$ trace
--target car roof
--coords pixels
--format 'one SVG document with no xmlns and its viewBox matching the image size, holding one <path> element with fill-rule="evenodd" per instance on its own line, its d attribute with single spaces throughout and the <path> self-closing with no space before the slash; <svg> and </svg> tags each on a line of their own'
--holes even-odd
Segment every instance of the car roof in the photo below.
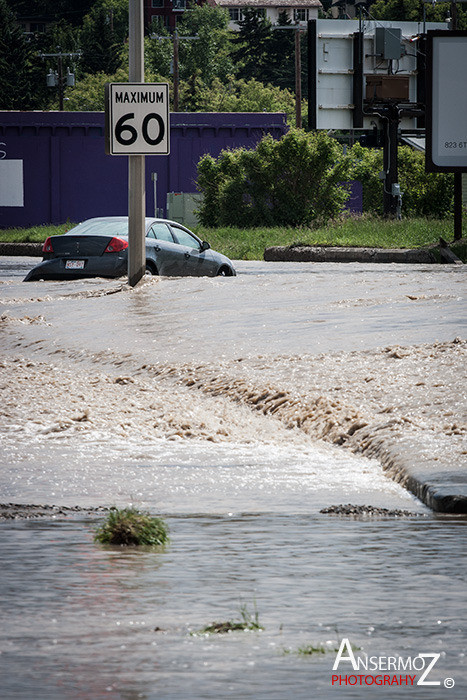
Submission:
<svg viewBox="0 0 467 700">
<path fill-rule="evenodd" d="M 101 217 L 94 217 L 82 221 L 79 223 L 84 223 L 104 221 L 128 221 L 129 216 L 105 216 Z M 183 224 L 169 219 L 152 217 L 145 217 L 145 225 L 147 226 L 151 224 L 156 222 L 167 223 L 179 226 L 186 228 Z"/>
</svg>

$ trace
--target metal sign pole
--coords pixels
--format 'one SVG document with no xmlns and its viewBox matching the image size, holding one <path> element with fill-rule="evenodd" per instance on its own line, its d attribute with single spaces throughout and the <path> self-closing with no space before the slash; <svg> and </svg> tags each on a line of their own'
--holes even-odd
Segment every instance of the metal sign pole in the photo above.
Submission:
<svg viewBox="0 0 467 700">
<path fill-rule="evenodd" d="M 145 274 L 145 155 L 129 155 L 128 183 L 129 197 L 128 201 L 129 223 L 128 281 L 130 286 L 136 286 Z M 129 0 L 129 83 L 144 83 L 144 54 L 143 31 L 143 0 Z"/>
<path fill-rule="evenodd" d="M 463 216 L 462 207 L 463 203 L 462 190 L 462 174 L 456 171 L 454 174 L 454 240 L 458 240 L 462 238 L 462 223 Z M 451 28 L 454 32 L 458 27 L 458 20 L 457 3 L 453 0 L 451 3 L 451 15 L 452 19 Z"/>
</svg>

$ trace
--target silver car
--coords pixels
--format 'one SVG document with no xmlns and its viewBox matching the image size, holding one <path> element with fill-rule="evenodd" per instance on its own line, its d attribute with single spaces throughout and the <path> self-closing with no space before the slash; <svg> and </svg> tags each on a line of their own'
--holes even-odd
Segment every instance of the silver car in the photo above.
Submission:
<svg viewBox="0 0 467 700">
<path fill-rule="evenodd" d="M 43 247 L 43 260 L 29 272 L 24 281 L 47 279 L 66 279 L 92 277 L 119 277 L 127 274 L 128 256 L 128 217 L 102 217 L 86 220 L 64 234 L 47 238 Z M 146 218 L 145 225 L 146 275 L 180 276 L 234 276 L 236 273 L 231 261 L 225 256 L 211 249 L 209 243 L 203 241 L 187 228 L 173 221 L 162 219 Z"/>
</svg>

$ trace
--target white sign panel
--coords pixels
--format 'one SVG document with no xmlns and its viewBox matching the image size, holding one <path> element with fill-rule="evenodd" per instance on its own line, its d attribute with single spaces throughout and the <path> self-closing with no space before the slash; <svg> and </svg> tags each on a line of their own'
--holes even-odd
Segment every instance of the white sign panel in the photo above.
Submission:
<svg viewBox="0 0 467 700">
<path fill-rule="evenodd" d="M 0 162 L 0 206 L 19 207 L 24 207 L 23 164 L 23 160 L 9 159 L 2 159 Z"/>
<path fill-rule="evenodd" d="M 168 155 L 170 151 L 169 87 L 167 83 L 111 83 L 106 86 L 106 152 L 111 155 Z"/>
<path fill-rule="evenodd" d="M 431 158 L 434 165 L 448 169 L 467 166 L 467 36 L 452 36 L 448 33 L 446 37 L 433 36 L 432 71 L 432 123 Z"/>
</svg>

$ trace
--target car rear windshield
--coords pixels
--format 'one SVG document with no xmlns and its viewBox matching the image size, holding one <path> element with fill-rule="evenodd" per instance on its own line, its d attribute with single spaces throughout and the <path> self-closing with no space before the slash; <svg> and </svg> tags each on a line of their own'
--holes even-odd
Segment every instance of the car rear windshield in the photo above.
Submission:
<svg viewBox="0 0 467 700">
<path fill-rule="evenodd" d="M 69 231 L 68 233 L 72 235 L 104 235 L 112 237 L 117 236 L 128 236 L 128 220 L 114 220 L 85 221 Z"/>
</svg>

